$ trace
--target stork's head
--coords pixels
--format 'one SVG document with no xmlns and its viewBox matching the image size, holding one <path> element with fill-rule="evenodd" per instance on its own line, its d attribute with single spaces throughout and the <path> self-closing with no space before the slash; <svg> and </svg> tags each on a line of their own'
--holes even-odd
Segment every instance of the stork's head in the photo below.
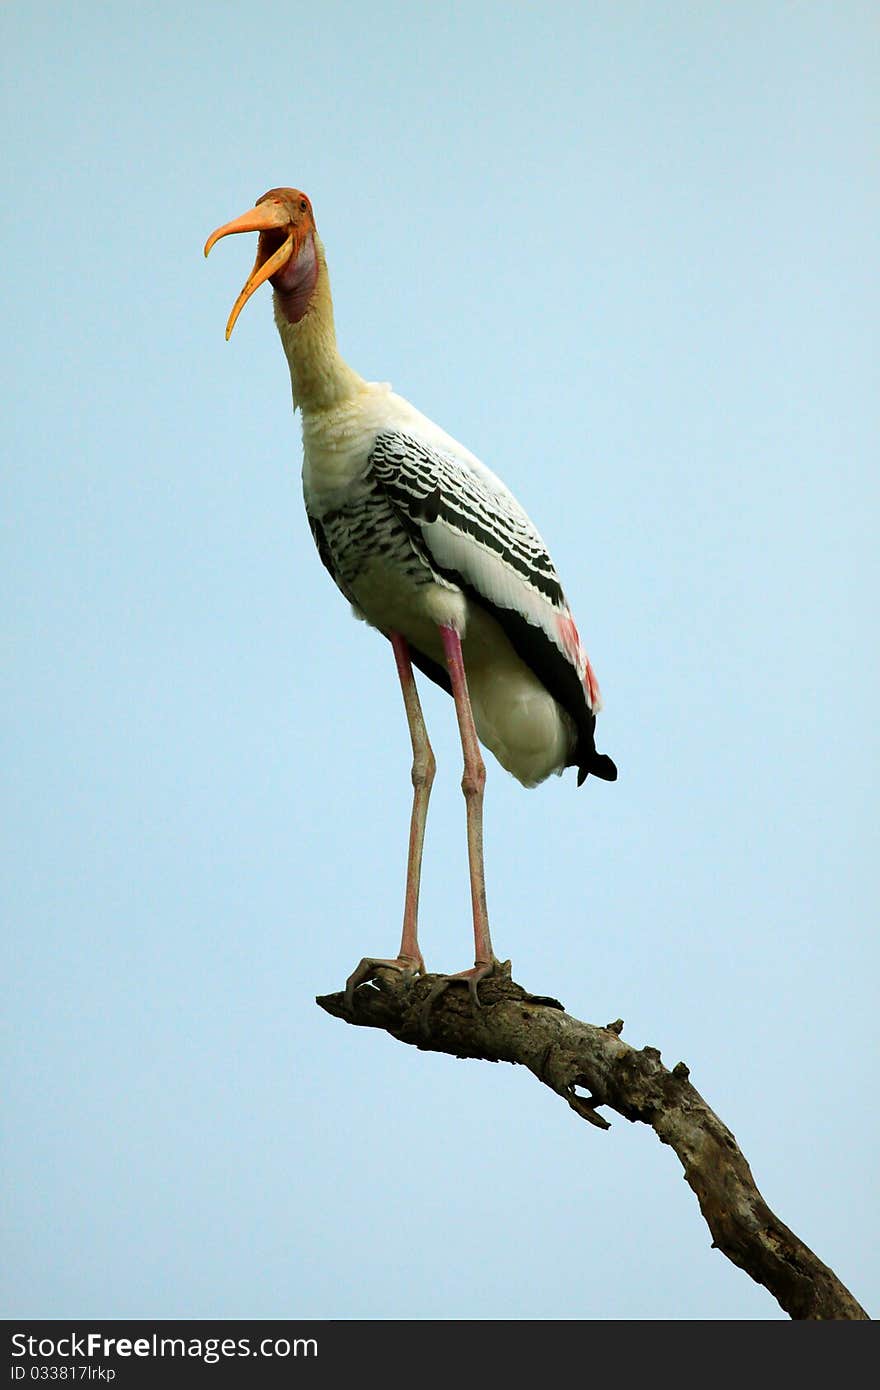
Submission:
<svg viewBox="0 0 880 1390">
<path fill-rule="evenodd" d="M 226 330 L 227 341 L 245 303 L 260 285 L 269 280 L 279 297 L 285 317 L 292 323 L 298 323 L 307 312 L 318 276 L 319 263 L 315 240 L 316 229 L 310 201 L 306 195 L 295 189 L 276 188 L 265 193 L 252 209 L 214 231 L 204 247 L 206 257 L 218 239 L 230 234 L 255 231 L 259 233 L 256 259 L 250 274 L 230 313 Z"/>
</svg>

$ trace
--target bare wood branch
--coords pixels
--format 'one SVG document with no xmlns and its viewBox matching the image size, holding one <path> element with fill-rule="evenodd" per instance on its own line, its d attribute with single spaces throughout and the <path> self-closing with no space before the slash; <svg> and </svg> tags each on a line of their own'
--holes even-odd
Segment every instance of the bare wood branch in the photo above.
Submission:
<svg viewBox="0 0 880 1390">
<path fill-rule="evenodd" d="M 557 1000 L 532 995 L 509 978 L 509 968 L 480 984 L 481 1007 L 475 1009 L 465 988 L 450 986 L 426 1009 L 426 1002 L 438 977 L 427 976 L 408 984 L 397 971 L 382 970 L 373 984 L 361 986 L 355 993 L 353 1011 L 347 1010 L 344 993 L 319 997 L 317 1003 L 330 1014 L 353 1024 L 383 1029 L 403 1043 L 460 1057 L 522 1064 L 595 1128 L 608 1129 L 610 1124 L 597 1110 L 607 1107 L 631 1121 L 649 1124 L 662 1142 L 674 1148 L 713 1237 L 713 1245 L 773 1294 L 785 1312 L 795 1319 L 865 1319 L 869 1316 L 833 1273 L 771 1211 L 759 1193 L 749 1167 L 734 1138 L 690 1082 L 684 1062 L 667 1071 L 656 1048 L 635 1049 L 621 1039 L 622 1020 L 600 1027 L 571 1018 Z"/>
</svg>

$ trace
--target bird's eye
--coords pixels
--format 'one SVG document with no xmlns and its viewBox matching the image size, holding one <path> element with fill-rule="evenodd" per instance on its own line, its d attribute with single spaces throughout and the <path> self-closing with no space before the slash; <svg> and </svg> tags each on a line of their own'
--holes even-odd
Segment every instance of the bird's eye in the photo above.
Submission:
<svg viewBox="0 0 880 1390">
<path fill-rule="evenodd" d="M 300 200 L 300 211 L 307 211 L 307 204 L 305 200 Z"/>
</svg>

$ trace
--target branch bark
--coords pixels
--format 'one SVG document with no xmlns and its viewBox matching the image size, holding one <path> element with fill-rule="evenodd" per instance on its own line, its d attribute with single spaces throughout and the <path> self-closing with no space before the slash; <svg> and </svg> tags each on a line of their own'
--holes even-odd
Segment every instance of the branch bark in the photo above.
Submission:
<svg viewBox="0 0 880 1390">
<path fill-rule="evenodd" d="M 353 1011 L 348 1010 L 343 992 L 317 998 L 317 1003 L 330 1014 L 352 1024 L 383 1029 L 403 1043 L 460 1057 L 521 1064 L 565 1101 L 579 1117 L 602 1130 L 611 1127 L 598 1108 L 609 1108 L 631 1121 L 651 1125 L 661 1142 L 674 1148 L 710 1230 L 714 1247 L 772 1293 L 786 1313 L 796 1319 L 868 1319 L 868 1314 L 837 1278 L 769 1208 L 757 1189 L 749 1167 L 733 1136 L 689 1081 L 688 1067 L 681 1063 L 667 1071 L 656 1048 L 635 1049 L 621 1039 L 622 1020 L 600 1027 L 572 1018 L 555 999 L 532 995 L 509 978 L 509 969 L 480 983 L 481 1007 L 475 1009 L 465 988 L 451 987 L 427 1004 L 438 977 L 426 976 L 407 984 L 396 970 L 381 970 L 373 984 L 363 985 L 354 994 Z"/>
</svg>

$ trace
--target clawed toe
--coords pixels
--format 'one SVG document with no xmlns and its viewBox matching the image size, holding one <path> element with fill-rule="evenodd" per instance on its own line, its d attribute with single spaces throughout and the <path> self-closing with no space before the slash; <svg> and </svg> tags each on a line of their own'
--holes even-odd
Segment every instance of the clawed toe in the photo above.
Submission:
<svg viewBox="0 0 880 1390">
<path fill-rule="evenodd" d="M 420 958 L 401 957 L 395 959 L 363 958 L 347 980 L 344 991 L 347 1010 L 352 1011 L 354 1007 L 354 995 L 358 987 L 374 978 L 379 970 L 385 968 L 399 970 L 405 984 L 411 984 L 418 975 L 425 973 L 424 961 Z"/>
<path fill-rule="evenodd" d="M 444 975 L 437 978 L 421 1009 L 422 1028 L 426 1030 L 435 1001 L 452 985 L 458 983 L 466 983 L 473 1007 L 477 1009 L 482 1007 L 478 992 L 478 987 L 481 980 L 500 973 L 510 973 L 510 962 L 502 963 L 494 959 L 490 962 L 480 962 L 470 969 L 450 975 Z"/>
</svg>

